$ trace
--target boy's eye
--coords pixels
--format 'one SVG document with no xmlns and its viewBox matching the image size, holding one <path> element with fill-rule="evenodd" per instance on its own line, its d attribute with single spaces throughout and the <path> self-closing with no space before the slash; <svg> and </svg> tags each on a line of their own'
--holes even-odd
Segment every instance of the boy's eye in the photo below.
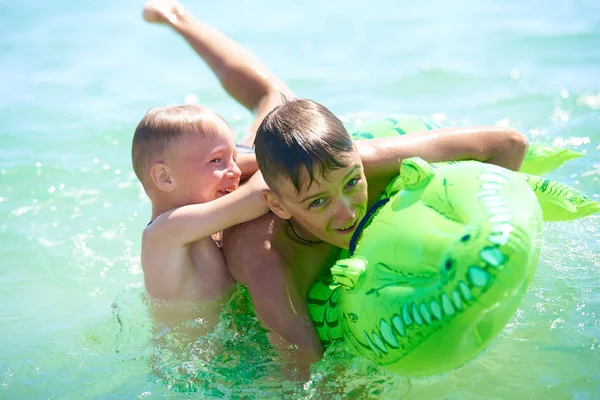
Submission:
<svg viewBox="0 0 600 400">
<path fill-rule="evenodd" d="M 357 186 L 360 180 L 360 178 L 352 178 L 346 185 L 346 187 L 349 188 Z"/>
<path fill-rule="evenodd" d="M 209 162 L 215 164 L 222 162 L 221 161 L 221 159 L 220 158 L 217 158 L 213 159 Z"/>
<path fill-rule="evenodd" d="M 310 203 L 309 208 L 316 208 L 322 205 L 325 201 L 323 198 L 319 198 Z"/>
</svg>

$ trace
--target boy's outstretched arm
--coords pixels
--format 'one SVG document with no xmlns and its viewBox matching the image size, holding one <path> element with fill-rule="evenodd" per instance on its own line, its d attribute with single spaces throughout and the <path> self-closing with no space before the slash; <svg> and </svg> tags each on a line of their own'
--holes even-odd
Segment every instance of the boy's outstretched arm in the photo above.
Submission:
<svg viewBox="0 0 600 400">
<path fill-rule="evenodd" d="M 513 129 L 501 127 L 458 127 L 405 135 L 396 137 L 357 141 L 356 145 L 363 161 L 366 176 L 369 181 L 370 193 L 372 184 L 377 194 L 398 174 L 399 165 L 403 159 L 418 156 L 429 162 L 436 162 L 466 160 L 474 160 L 494 164 L 513 170 L 517 170 L 521 167 L 528 145 L 528 140 L 523 134 Z"/>
<path fill-rule="evenodd" d="M 247 184 L 227 195 L 207 203 L 195 204 L 183 206 L 166 212 L 157 217 L 144 231 L 144 239 L 150 243 L 159 243 L 170 248 L 178 248 L 183 247 L 190 243 L 209 236 L 230 227 L 256 218 L 267 213 L 269 210 L 260 193 L 267 188 L 260 171 L 251 177 Z"/>
<path fill-rule="evenodd" d="M 255 113 L 256 119 L 250 131 L 253 136 L 264 116 L 282 101 L 282 94 L 288 97 L 293 97 L 292 91 L 265 66 L 261 61 L 240 45 L 219 31 L 198 20 L 174 0 L 151 0 L 145 5 L 143 15 L 145 20 L 149 22 L 167 24 L 176 30 L 208 65 L 219 79 L 222 86 L 233 98 L 249 110 Z M 253 141 L 253 137 L 245 141 L 250 146 Z"/>
</svg>

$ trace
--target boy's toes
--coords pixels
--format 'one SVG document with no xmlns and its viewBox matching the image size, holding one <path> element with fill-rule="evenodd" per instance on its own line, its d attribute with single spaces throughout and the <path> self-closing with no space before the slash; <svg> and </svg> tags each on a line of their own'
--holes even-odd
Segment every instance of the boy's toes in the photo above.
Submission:
<svg viewBox="0 0 600 400">
<path fill-rule="evenodd" d="M 143 11 L 143 16 L 144 20 L 150 23 L 166 23 L 171 20 L 176 20 L 178 15 L 182 13 L 183 8 L 179 3 L 173 0 L 150 0 L 145 4 Z"/>
</svg>

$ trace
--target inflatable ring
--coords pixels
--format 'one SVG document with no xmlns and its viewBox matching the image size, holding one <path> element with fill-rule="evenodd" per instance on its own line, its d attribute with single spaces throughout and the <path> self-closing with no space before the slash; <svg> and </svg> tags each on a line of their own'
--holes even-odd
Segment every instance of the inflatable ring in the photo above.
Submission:
<svg viewBox="0 0 600 400">
<path fill-rule="evenodd" d="M 384 193 L 357 228 L 347 257 L 336 262 L 330 273 L 312 285 L 308 298 L 308 310 L 324 347 L 341 340 L 351 350 L 394 372 L 406 375 L 429 375 L 458 367 L 478 355 L 512 318 L 535 271 L 541 245 L 543 219 L 568 220 L 599 211 L 598 204 L 574 189 L 546 179 L 511 171 L 492 165 L 472 161 L 430 164 L 416 158 L 403 160 L 399 176 L 388 185 Z M 385 119 L 353 133 L 354 139 L 367 139 L 435 129 L 439 126 L 417 117 L 401 119 Z M 541 167 L 534 152 L 525 164 L 543 170 L 558 166 L 569 157 L 547 150 Z"/>
</svg>

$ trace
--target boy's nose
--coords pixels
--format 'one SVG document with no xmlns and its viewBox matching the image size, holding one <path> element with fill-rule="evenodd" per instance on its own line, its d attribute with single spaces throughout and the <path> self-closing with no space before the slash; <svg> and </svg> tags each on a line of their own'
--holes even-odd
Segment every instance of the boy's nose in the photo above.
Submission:
<svg viewBox="0 0 600 400">
<path fill-rule="evenodd" d="M 337 217 L 338 221 L 343 224 L 344 223 L 348 223 L 353 221 L 356 217 L 356 213 L 353 206 L 352 208 L 352 202 L 343 200 L 340 202 L 340 206 L 338 210 Z"/>
<path fill-rule="evenodd" d="M 233 177 L 240 177 L 241 175 L 241 171 L 239 167 L 236 163 L 236 162 L 232 160 L 230 164 L 228 169 L 227 174 Z"/>
</svg>

